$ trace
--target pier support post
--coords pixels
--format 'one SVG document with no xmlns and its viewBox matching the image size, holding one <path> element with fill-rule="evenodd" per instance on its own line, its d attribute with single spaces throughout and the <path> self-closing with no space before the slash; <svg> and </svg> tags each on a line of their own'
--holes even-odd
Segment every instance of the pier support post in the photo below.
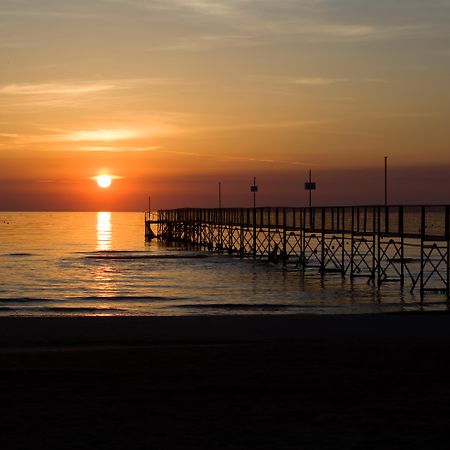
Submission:
<svg viewBox="0 0 450 450">
<path fill-rule="evenodd" d="M 303 269 L 305 268 L 306 264 L 306 254 L 305 256 L 306 248 L 306 208 L 302 208 L 301 214 L 300 215 L 301 219 L 300 230 L 300 240 L 301 246 L 300 244 L 301 249 L 300 254 L 300 263 Z"/>
<path fill-rule="evenodd" d="M 320 245 L 321 249 L 320 268 L 322 275 L 324 275 L 325 269 L 325 259 L 326 257 L 325 253 L 326 249 L 325 240 L 325 216 L 326 210 L 325 208 L 321 208 L 321 241 Z"/>
<path fill-rule="evenodd" d="M 425 250 L 425 229 L 426 225 L 425 216 L 425 208 L 423 205 L 421 208 L 421 241 L 420 248 L 421 252 L 420 259 L 420 275 L 419 273 L 420 281 L 420 298 L 421 302 L 423 301 L 424 287 L 424 276 L 425 256 L 424 254 Z"/>
<path fill-rule="evenodd" d="M 249 223 L 248 222 L 248 210 L 241 209 L 240 218 L 240 228 L 239 226 L 240 231 L 239 238 L 240 244 L 239 253 L 244 256 L 245 250 L 245 240 L 244 236 L 246 228 L 244 225 L 244 215 L 245 217 L 245 222 Z"/>
<path fill-rule="evenodd" d="M 355 234 L 355 225 L 354 227 L 355 221 L 355 216 L 354 218 L 355 213 L 355 209 L 356 208 L 352 207 L 351 212 L 352 216 L 351 219 L 351 237 L 350 264 L 350 278 L 353 279 L 354 277 L 354 250 L 355 240 L 354 238 Z"/>
<path fill-rule="evenodd" d="M 381 285 L 381 242 L 383 234 L 381 228 L 381 207 L 378 207 L 376 217 L 377 215 L 377 226 L 374 218 L 374 228 L 373 232 L 374 244 L 376 239 L 376 251 L 373 264 L 374 279 L 375 277 L 375 271 L 377 274 L 377 283 L 378 289 Z M 385 218 L 386 224 L 388 219 Z M 384 210 L 387 211 L 387 208 Z"/>
<path fill-rule="evenodd" d="M 450 299 L 450 206 L 447 205 L 445 208 L 445 228 L 446 250 L 446 289 L 447 303 Z"/>
<path fill-rule="evenodd" d="M 399 213 L 399 223 L 400 245 L 400 276 L 401 280 L 400 280 L 402 289 L 404 286 L 405 270 L 405 266 L 404 243 L 404 211 L 403 206 L 399 206 L 398 215 Z"/>
<path fill-rule="evenodd" d="M 345 225 L 345 208 L 342 208 L 342 212 L 341 215 L 340 220 L 338 219 L 337 223 L 341 223 L 342 231 L 341 237 L 342 241 L 342 245 L 341 264 L 341 271 L 342 277 L 345 277 L 345 271 L 346 273 L 345 266 L 345 261 L 346 251 L 345 246 L 346 242 Z"/>
<path fill-rule="evenodd" d="M 253 243 L 252 247 L 253 259 L 256 259 L 257 239 L 257 235 L 256 216 L 257 218 L 256 211 L 256 207 L 254 207 L 253 210 Z"/>
<path fill-rule="evenodd" d="M 286 208 L 283 208 L 283 246 L 282 251 L 283 259 L 282 257 L 283 263 L 284 264 L 285 264 L 287 260 L 287 230 L 286 232 L 287 224 L 287 217 Z"/>
<path fill-rule="evenodd" d="M 402 288 L 411 281 L 411 293 L 419 291 L 421 303 L 428 292 L 444 294 L 450 304 L 450 205 L 420 207 L 386 206 L 382 205 L 340 208 L 290 208 L 206 209 L 186 208 L 174 210 L 159 210 L 156 220 L 145 214 L 145 236 L 150 236 L 152 225 L 157 227 L 158 239 L 168 242 L 183 242 L 211 250 L 216 249 L 220 251 L 222 244 L 231 253 L 238 251 L 240 255 L 249 257 L 270 256 L 285 263 L 291 254 L 298 258 L 297 268 L 318 267 L 323 277 L 325 272 L 340 272 L 343 278 L 349 270 L 351 280 L 358 276 L 368 276 L 368 282 L 379 288 L 386 282 L 399 282 Z M 420 229 L 416 224 L 420 220 Z"/>
<path fill-rule="evenodd" d="M 271 207 L 267 208 L 267 216 L 268 224 L 267 222 L 268 232 L 267 231 L 268 240 L 267 249 L 268 257 L 270 260 L 271 254 L 272 245 L 271 238 L 272 238 L 271 233 Z M 263 220 L 263 226 L 265 225 L 264 222 L 264 209 L 261 209 L 261 213 Z"/>
</svg>

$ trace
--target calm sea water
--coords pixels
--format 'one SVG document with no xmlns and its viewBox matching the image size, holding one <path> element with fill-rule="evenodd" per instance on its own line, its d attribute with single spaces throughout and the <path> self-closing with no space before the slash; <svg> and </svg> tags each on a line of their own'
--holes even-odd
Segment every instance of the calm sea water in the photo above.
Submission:
<svg viewBox="0 0 450 450">
<path fill-rule="evenodd" d="M 300 271 L 293 266 L 288 267 L 229 256 L 190 251 L 180 247 L 167 247 L 156 242 L 146 243 L 144 239 L 144 218 L 142 213 L 68 213 L 0 212 L 0 315 L 159 315 L 228 314 L 353 313 L 432 309 L 445 309 L 443 298 L 428 298 L 422 305 L 419 298 L 402 291 L 398 284 L 386 284 L 379 293 L 363 279 L 351 282 L 336 274 L 327 274 L 323 279 L 316 270 Z"/>
</svg>

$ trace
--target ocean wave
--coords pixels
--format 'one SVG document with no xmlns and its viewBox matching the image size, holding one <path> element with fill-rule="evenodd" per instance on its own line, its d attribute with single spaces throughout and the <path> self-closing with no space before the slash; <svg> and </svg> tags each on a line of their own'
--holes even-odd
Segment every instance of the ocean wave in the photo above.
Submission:
<svg viewBox="0 0 450 450">
<path fill-rule="evenodd" d="M 36 309 L 40 311 L 61 312 L 122 312 L 127 310 L 125 309 L 115 308 L 103 307 L 105 308 L 91 307 L 41 307 Z"/>
<path fill-rule="evenodd" d="M 17 252 L 19 253 L 12 253 L 4 254 L 0 255 L 0 256 L 7 257 L 27 257 L 38 256 L 37 254 L 29 253 L 21 253 Z"/>
<path fill-rule="evenodd" d="M 218 303 L 216 304 L 189 304 L 177 305 L 173 306 L 174 308 L 187 309 L 215 309 L 238 310 L 253 310 L 257 309 L 272 310 L 289 309 L 303 307 L 305 305 L 282 304 L 260 303 L 256 304 L 232 303 Z"/>
<path fill-rule="evenodd" d="M 67 301 L 88 301 L 127 302 L 133 302 L 145 301 L 149 302 L 153 301 L 155 302 L 166 301 L 170 301 L 187 300 L 184 298 L 178 297 L 156 296 L 148 296 L 144 295 L 140 296 L 132 296 L 121 295 L 117 296 L 99 296 L 71 297 L 64 299 Z"/>
<path fill-rule="evenodd" d="M 184 254 L 180 255 L 176 254 L 162 254 L 164 255 L 157 254 L 153 255 L 149 254 L 117 254 L 115 253 L 111 254 L 89 254 L 83 258 L 89 259 L 102 260 L 131 260 L 150 259 L 154 260 L 177 259 L 202 259 L 207 258 L 210 256 L 206 254 Z"/>
<path fill-rule="evenodd" d="M 162 296 L 140 295 L 135 296 L 119 295 L 117 296 L 83 296 L 63 297 L 59 299 L 40 298 L 32 297 L 0 297 L 0 305 L 4 304 L 21 303 L 27 304 L 28 303 L 43 303 L 84 302 L 149 302 L 161 302 L 186 301 L 187 297 Z"/>
<path fill-rule="evenodd" d="M 108 312 L 123 312 L 127 311 L 126 309 L 114 308 L 110 308 L 106 307 L 104 308 L 92 307 L 45 307 L 41 306 L 37 307 L 21 307 L 20 309 L 11 307 L 6 307 L 0 306 L 0 311 L 15 311 L 19 313 L 30 312 L 44 312 L 63 313 L 67 312 L 82 313 Z"/>
<path fill-rule="evenodd" d="M 21 297 L 7 297 L 9 298 L 3 297 L 5 298 L 0 298 L 0 303 L 25 303 L 36 302 L 34 303 L 41 302 L 47 303 L 50 302 L 57 302 L 61 300 L 50 299 L 44 298 Z"/>
</svg>

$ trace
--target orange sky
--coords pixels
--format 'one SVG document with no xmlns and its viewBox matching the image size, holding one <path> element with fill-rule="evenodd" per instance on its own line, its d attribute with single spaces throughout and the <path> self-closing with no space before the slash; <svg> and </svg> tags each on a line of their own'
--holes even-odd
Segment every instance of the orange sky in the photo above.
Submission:
<svg viewBox="0 0 450 450">
<path fill-rule="evenodd" d="M 302 187 L 311 168 L 319 187 L 313 198 L 319 204 L 379 203 L 383 201 L 383 159 L 389 154 L 390 200 L 396 203 L 449 203 L 450 135 L 450 2 L 442 0 L 400 0 L 393 2 L 357 0 L 306 0 L 273 2 L 268 0 L 78 0 L 1 1 L 2 26 L 0 33 L 0 210 L 144 210 L 151 194 L 153 208 L 217 205 L 217 181 L 222 181 L 224 206 L 248 206 L 251 202 L 249 187 L 255 175 L 260 186 L 258 202 L 265 205 L 305 205 L 308 198 Z M 92 177 L 106 172 L 116 177 L 110 189 L 100 190 Z"/>
</svg>

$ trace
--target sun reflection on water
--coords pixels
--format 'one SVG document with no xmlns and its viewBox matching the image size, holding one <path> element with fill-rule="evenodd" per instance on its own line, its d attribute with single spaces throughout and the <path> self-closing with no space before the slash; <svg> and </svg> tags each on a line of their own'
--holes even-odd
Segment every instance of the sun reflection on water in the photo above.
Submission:
<svg viewBox="0 0 450 450">
<path fill-rule="evenodd" d="M 99 298 L 107 298 L 113 296 L 115 291 L 115 286 L 114 282 L 115 270 L 108 264 L 104 264 L 102 263 L 91 272 L 94 277 L 95 283 L 95 287 L 98 293 Z"/>
<path fill-rule="evenodd" d="M 97 232 L 97 251 L 104 251 L 111 250 L 112 225 L 111 224 L 111 212 L 97 212 L 97 224 L 96 228 Z"/>
</svg>

